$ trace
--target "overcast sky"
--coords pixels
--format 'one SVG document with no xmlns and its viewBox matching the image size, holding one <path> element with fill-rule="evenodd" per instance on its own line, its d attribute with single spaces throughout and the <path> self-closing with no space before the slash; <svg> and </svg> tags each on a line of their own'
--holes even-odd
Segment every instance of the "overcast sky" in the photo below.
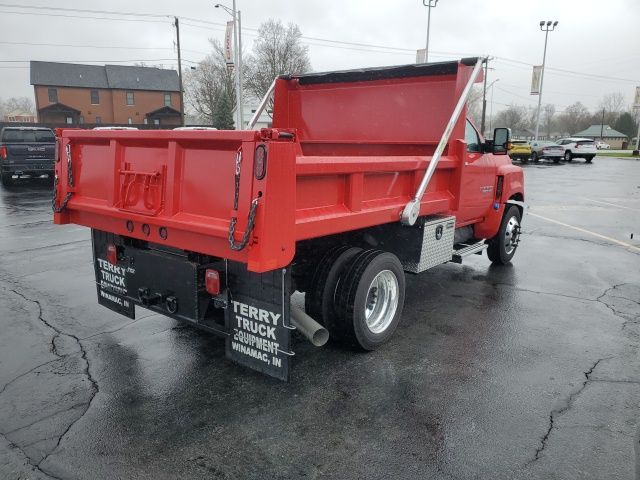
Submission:
<svg viewBox="0 0 640 480">
<path fill-rule="evenodd" d="M 486 54 L 495 56 L 488 82 L 499 78 L 494 90 L 494 112 L 511 103 L 535 105 L 538 97 L 529 96 L 531 65 L 542 63 L 544 36 L 538 25 L 540 20 L 559 20 L 559 25 L 549 36 L 543 103 L 554 103 L 559 110 L 579 100 L 594 112 L 604 94 L 621 92 L 631 104 L 635 86 L 640 84 L 640 0 L 439 0 L 431 16 L 430 61 Z M 215 1 L 195 0 L 170 1 L 166 0 L 110 1 L 70 0 L 0 0 L 0 76 L 0 97 L 34 96 L 29 81 L 28 60 L 117 63 L 140 60 L 175 68 L 174 31 L 171 19 L 162 17 L 122 16 L 100 13 L 23 8 L 17 7 L 36 6 L 180 16 L 184 66 L 195 65 L 208 51 L 208 38 L 223 39 L 223 24 L 229 18 L 223 10 L 214 8 Z M 236 0 L 242 13 L 244 50 L 249 51 L 258 26 L 269 17 L 299 24 L 309 48 L 312 66 L 317 71 L 415 62 L 415 50 L 424 47 L 426 37 L 427 9 L 420 0 Z M 320 39 L 344 43 L 331 43 Z"/>
</svg>

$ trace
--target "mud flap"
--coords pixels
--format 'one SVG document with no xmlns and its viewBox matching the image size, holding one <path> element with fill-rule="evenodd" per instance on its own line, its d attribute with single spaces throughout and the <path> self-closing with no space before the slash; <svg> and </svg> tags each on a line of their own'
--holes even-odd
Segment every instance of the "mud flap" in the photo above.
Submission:
<svg viewBox="0 0 640 480">
<path fill-rule="evenodd" d="M 229 282 L 230 300 L 226 313 L 226 327 L 229 334 L 226 341 L 226 356 L 235 362 L 281 380 L 288 381 L 290 372 L 290 364 L 293 354 L 291 350 L 290 301 L 290 275 L 287 269 L 277 270 L 261 274 L 247 272 L 243 264 L 229 264 Z"/>
</svg>

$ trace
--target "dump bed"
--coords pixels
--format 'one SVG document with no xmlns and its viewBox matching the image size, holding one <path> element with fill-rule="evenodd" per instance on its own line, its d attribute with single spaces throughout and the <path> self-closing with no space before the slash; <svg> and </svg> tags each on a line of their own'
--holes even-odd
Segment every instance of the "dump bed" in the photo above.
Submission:
<svg viewBox="0 0 640 480">
<path fill-rule="evenodd" d="M 296 241 L 397 221 L 406 203 L 412 198 L 475 63 L 474 59 L 467 61 L 282 77 L 276 81 L 272 128 L 259 131 L 115 131 L 61 130 L 57 170 L 55 223 L 74 223 L 137 239 L 246 263 L 250 271 L 263 272 L 288 265 L 294 256 Z M 457 213 L 460 225 L 472 220 L 459 211 L 464 181 L 464 114 L 453 127 L 452 139 L 421 202 L 420 214 Z"/>
</svg>

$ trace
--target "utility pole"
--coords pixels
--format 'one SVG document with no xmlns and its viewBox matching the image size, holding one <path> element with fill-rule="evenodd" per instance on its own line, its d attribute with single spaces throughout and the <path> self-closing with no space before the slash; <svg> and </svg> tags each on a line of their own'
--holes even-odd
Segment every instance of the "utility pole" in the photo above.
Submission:
<svg viewBox="0 0 640 480">
<path fill-rule="evenodd" d="M 484 72 L 483 95 L 482 105 L 481 128 L 481 135 L 485 136 L 485 127 L 486 107 L 487 101 L 486 103 L 487 83 L 488 67 L 489 57 L 485 57 L 484 64 Z"/>
<path fill-rule="evenodd" d="M 181 55 L 180 40 L 179 25 L 179 21 L 178 17 L 174 17 L 175 21 L 176 35 L 176 42 L 178 58 L 178 67 L 179 89 L 180 113 L 180 125 L 183 126 L 185 122 L 184 117 L 184 106 L 183 83 L 182 78 Z"/>
<path fill-rule="evenodd" d="M 496 79 L 490 84 L 491 92 L 490 108 L 489 123 L 489 131 L 492 132 L 493 130 L 492 126 L 493 116 L 493 102 L 494 84 L 500 79 Z"/>
<path fill-rule="evenodd" d="M 543 84 L 546 61 L 546 54 L 548 38 L 548 33 L 554 30 L 558 23 L 558 21 L 553 22 L 551 21 L 540 21 L 540 30 L 545 32 L 545 39 L 542 68 L 540 83 L 540 87 L 538 95 L 539 97 L 537 110 L 536 117 L 536 124 L 535 135 L 534 140 L 538 141 L 539 126 Z"/>
<path fill-rule="evenodd" d="M 232 9 L 226 6 L 218 3 L 213 6 L 216 8 L 221 8 L 231 15 L 233 20 L 234 48 L 234 57 L 236 84 L 236 129 L 243 129 L 243 122 L 242 88 L 242 63 L 241 40 L 241 12 L 236 10 L 236 0 L 233 0 L 232 5 Z"/>
<path fill-rule="evenodd" d="M 241 120 L 239 125 L 239 129 L 244 129 L 243 103 L 243 93 L 242 89 L 243 77 L 242 45 L 241 30 L 241 11 L 237 10 L 237 15 L 238 41 L 238 71 L 239 107 L 239 116 Z M 235 11 L 235 0 L 234 0 L 233 5 Z"/>
<path fill-rule="evenodd" d="M 431 9 L 437 7 L 438 0 L 423 0 L 423 5 L 428 8 L 428 17 L 427 28 L 426 43 L 425 58 L 424 63 L 428 63 L 429 45 L 430 23 L 430 19 Z"/>
<path fill-rule="evenodd" d="M 601 137 L 600 135 L 601 141 L 603 141 L 603 131 L 604 125 L 605 113 L 605 109 L 603 108 L 602 112 L 601 129 Z"/>
</svg>

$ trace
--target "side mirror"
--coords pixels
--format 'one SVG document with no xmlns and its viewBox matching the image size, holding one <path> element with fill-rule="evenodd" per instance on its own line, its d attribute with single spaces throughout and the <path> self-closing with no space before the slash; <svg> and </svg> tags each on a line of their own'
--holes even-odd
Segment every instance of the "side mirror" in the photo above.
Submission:
<svg viewBox="0 0 640 480">
<path fill-rule="evenodd" d="M 500 155 L 506 154 L 511 147 L 510 139 L 511 137 L 511 130 L 508 128 L 495 128 L 494 131 L 492 151 L 493 154 Z"/>
</svg>

